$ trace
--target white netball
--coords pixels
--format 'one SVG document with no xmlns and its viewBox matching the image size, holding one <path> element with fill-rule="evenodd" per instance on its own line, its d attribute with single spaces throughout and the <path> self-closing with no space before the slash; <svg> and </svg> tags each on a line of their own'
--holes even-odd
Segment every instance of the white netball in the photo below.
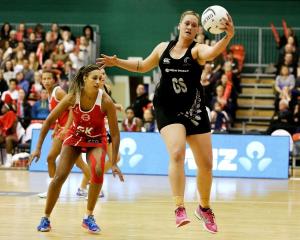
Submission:
<svg viewBox="0 0 300 240">
<path fill-rule="evenodd" d="M 215 5 L 214 5 L 205 9 L 203 13 L 202 12 L 201 21 L 202 25 L 205 30 L 213 34 L 219 34 L 223 32 L 224 30 L 220 29 L 224 26 L 220 23 L 222 22 L 222 18 L 224 18 L 228 19 L 227 15 L 228 13 L 226 9 L 221 6 Z"/>
</svg>

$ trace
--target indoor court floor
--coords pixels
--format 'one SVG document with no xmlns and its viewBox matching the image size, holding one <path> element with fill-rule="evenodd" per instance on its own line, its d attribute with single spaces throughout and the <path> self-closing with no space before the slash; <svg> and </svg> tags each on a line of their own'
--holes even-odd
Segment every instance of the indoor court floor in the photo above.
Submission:
<svg viewBox="0 0 300 240">
<path fill-rule="evenodd" d="M 76 192 L 81 180 L 81 173 L 72 173 L 64 184 L 61 195 L 51 216 L 52 231 L 47 233 L 37 232 L 36 228 L 43 213 L 46 200 L 38 198 L 37 194 L 46 190 L 47 186 L 47 172 L 32 172 L 16 170 L 0 170 L 0 239 L 68 239 L 143 240 L 162 240 L 166 239 L 175 240 L 179 239 L 194 240 L 208 239 L 224 240 L 300 240 L 300 178 L 295 177 L 288 180 L 228 178 L 214 178 L 212 190 L 212 207 L 216 215 L 219 231 L 216 235 L 204 231 L 200 221 L 195 218 L 193 213 L 197 205 L 197 197 L 195 181 L 195 177 L 188 177 L 186 183 L 186 207 L 191 223 L 180 228 L 175 228 L 174 208 L 167 176 L 125 175 L 125 182 L 121 183 L 118 179 L 114 179 L 110 174 L 105 175 L 104 191 L 105 197 L 98 201 L 95 211 L 95 217 L 102 230 L 99 235 L 92 235 L 88 233 L 80 226 L 85 210 L 87 201 L 83 198 L 77 197 Z"/>
</svg>

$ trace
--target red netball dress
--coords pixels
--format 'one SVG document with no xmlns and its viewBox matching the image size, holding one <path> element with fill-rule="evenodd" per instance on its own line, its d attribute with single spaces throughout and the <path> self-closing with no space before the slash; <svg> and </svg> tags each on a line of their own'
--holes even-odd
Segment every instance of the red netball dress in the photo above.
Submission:
<svg viewBox="0 0 300 240">
<path fill-rule="evenodd" d="M 56 138 L 63 140 L 61 134 L 62 131 L 68 119 L 69 110 L 67 110 L 63 112 L 56 121 L 51 127 L 51 129 L 54 129 L 53 137 Z M 60 86 L 56 86 L 53 90 L 49 99 L 49 110 L 51 111 L 58 105 L 60 101 L 56 98 L 56 92 L 59 87 L 60 89 Z"/>
<path fill-rule="evenodd" d="M 72 125 L 69 129 L 66 136 L 63 144 L 66 145 L 77 146 L 85 148 L 92 147 L 102 147 L 106 149 L 107 142 L 106 135 L 105 122 L 104 120 L 106 115 L 101 109 L 101 105 L 103 92 L 100 88 L 97 97 L 93 107 L 88 111 L 83 111 L 80 106 L 80 98 L 79 93 L 76 97 L 75 105 L 72 107 L 73 119 Z"/>
<path fill-rule="evenodd" d="M 136 117 L 134 117 L 131 124 L 129 123 L 128 119 L 125 119 L 122 124 L 122 126 L 124 130 L 124 131 L 129 132 L 136 132 L 138 127 L 138 122 Z"/>
</svg>

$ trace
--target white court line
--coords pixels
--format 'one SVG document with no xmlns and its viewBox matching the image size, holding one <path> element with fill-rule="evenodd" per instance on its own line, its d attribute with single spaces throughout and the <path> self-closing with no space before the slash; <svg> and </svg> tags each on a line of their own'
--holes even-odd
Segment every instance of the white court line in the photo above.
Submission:
<svg viewBox="0 0 300 240">
<path fill-rule="evenodd" d="M 300 205 L 300 202 L 298 201 L 242 201 L 236 200 L 228 201 L 219 200 L 215 201 L 211 201 L 214 203 L 226 203 L 233 204 L 238 203 L 255 204 L 253 203 L 258 204 L 288 204 L 292 203 L 294 205 Z"/>
<path fill-rule="evenodd" d="M 213 203 L 234 204 L 285 204 L 283 205 L 289 204 L 296 205 L 300 205 L 300 201 L 250 201 L 230 200 L 214 200 L 210 202 Z M 170 201 L 155 201 L 147 200 L 149 201 L 140 200 L 136 201 L 132 200 L 107 200 L 100 203 L 103 204 L 140 204 L 138 203 L 143 204 L 155 203 L 153 204 L 162 203 L 170 203 Z M 78 203 L 82 201 L 78 199 L 74 202 L 75 198 L 70 198 L 69 201 L 62 200 L 59 204 L 74 203 Z M 9 206 L 13 206 L 18 205 L 19 207 L 19 204 L 13 203 L 9 203 L 4 206 L 0 205 L 0 209 Z M 185 203 L 197 203 L 197 201 L 185 201 Z M 28 208 L 29 205 L 25 205 L 22 207 L 27 208 Z M 86 200 L 83 201 L 87 202 Z M 45 203 L 40 203 L 43 204 Z"/>
<path fill-rule="evenodd" d="M 294 205 L 300 205 L 300 202 L 298 201 L 249 201 L 231 200 L 212 200 L 211 203 L 216 203 L 233 204 L 237 204 L 235 203 L 242 204 L 283 204 L 288 204 L 292 203 Z M 131 203 L 135 203 L 133 204 L 142 203 L 170 203 L 170 201 L 155 201 L 147 200 L 149 201 L 139 200 L 140 201 L 126 200 L 109 200 L 101 202 L 101 204 L 104 203 L 124 203 L 122 204 Z M 185 201 L 185 203 L 197 203 L 197 201 Z"/>
</svg>

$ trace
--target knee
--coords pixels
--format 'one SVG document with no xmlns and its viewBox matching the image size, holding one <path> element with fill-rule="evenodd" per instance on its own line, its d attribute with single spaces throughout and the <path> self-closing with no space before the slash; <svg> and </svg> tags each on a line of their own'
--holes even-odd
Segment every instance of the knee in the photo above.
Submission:
<svg viewBox="0 0 300 240">
<path fill-rule="evenodd" d="M 185 149 L 178 148 L 174 148 L 170 153 L 170 157 L 172 162 L 178 164 L 184 164 L 185 154 Z"/>
<path fill-rule="evenodd" d="M 104 171 L 105 159 L 105 154 L 101 154 L 103 155 L 97 157 L 92 154 L 90 156 L 91 175 L 91 183 L 98 184 L 102 184 L 103 182 Z M 97 158 L 99 159 L 96 159 Z"/>
<path fill-rule="evenodd" d="M 101 185 L 103 184 L 104 176 L 103 171 L 99 171 L 98 169 L 98 171 L 95 169 L 94 168 L 91 172 L 91 175 L 90 182 L 94 184 L 101 184 Z"/>
<path fill-rule="evenodd" d="M 48 164 L 52 164 L 56 161 L 56 157 L 58 157 L 54 154 L 50 153 L 47 157 L 47 162 Z"/>
<path fill-rule="evenodd" d="M 86 169 L 84 168 L 88 168 L 88 164 L 84 163 L 83 160 L 77 160 L 75 163 L 76 167 L 77 167 L 83 171 Z"/>
<path fill-rule="evenodd" d="M 117 164 L 119 162 L 121 158 L 119 153 L 117 156 Z"/>
<path fill-rule="evenodd" d="M 63 184 L 67 178 L 68 174 L 56 174 L 53 179 L 52 182 L 52 184 L 59 186 L 63 185 Z"/>
<path fill-rule="evenodd" d="M 82 167 L 79 163 L 78 165 L 78 161 L 75 162 L 76 167 L 77 167 L 82 170 Z"/>
<path fill-rule="evenodd" d="M 90 182 L 96 184 L 103 184 L 104 174 L 104 161 L 103 164 L 96 164 L 95 161 L 93 165 L 93 162 L 91 165 L 91 169 L 90 174 L 91 174 L 90 178 Z"/>
<path fill-rule="evenodd" d="M 205 162 L 202 167 L 202 170 L 207 172 L 211 172 L 212 170 L 212 166 L 213 168 L 212 162 Z"/>
<path fill-rule="evenodd" d="M 201 164 L 201 166 L 199 167 L 201 171 L 205 171 L 208 172 L 212 171 L 213 165 L 212 156 L 206 156 L 202 159 Z"/>
</svg>

